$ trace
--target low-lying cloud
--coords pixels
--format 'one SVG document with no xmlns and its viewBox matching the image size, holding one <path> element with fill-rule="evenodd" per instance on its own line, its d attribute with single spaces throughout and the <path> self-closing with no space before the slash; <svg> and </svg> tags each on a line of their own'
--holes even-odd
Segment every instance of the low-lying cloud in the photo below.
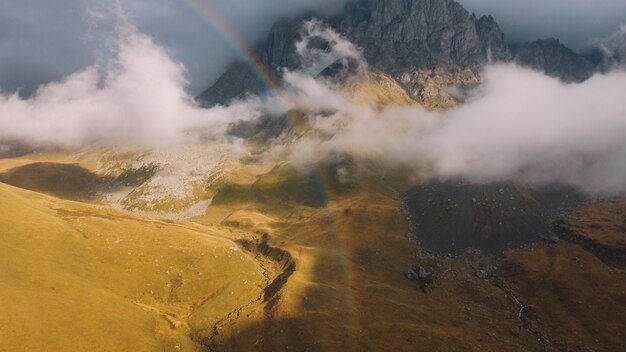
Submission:
<svg viewBox="0 0 626 352">
<path fill-rule="evenodd" d="M 622 24 L 617 31 L 603 38 L 596 38 L 591 41 L 592 45 L 602 52 L 603 60 L 600 64 L 604 70 L 610 70 L 616 68 L 625 68 L 626 62 L 626 24 Z"/>
<path fill-rule="evenodd" d="M 119 27 L 113 48 L 114 56 L 107 60 L 70 75 L 60 81 L 42 85 L 30 98 L 22 98 L 18 94 L 0 95 L 0 140 L 15 140 L 35 146 L 77 147 L 96 142 L 113 142 L 138 143 L 151 146 L 175 143 L 184 140 L 186 131 L 193 128 L 203 128 L 213 137 L 224 137 L 228 122 L 255 116 L 251 102 L 233 105 L 229 107 L 219 107 L 209 110 L 201 109 L 186 92 L 185 88 L 188 83 L 183 65 L 172 60 L 161 46 L 156 45 L 153 39 L 139 32 L 132 25 L 124 24 Z"/>
<path fill-rule="evenodd" d="M 333 60 L 361 60 L 360 51 L 342 37 L 319 24 L 310 24 L 300 49 L 301 54 L 316 56 L 305 71 L 285 73 L 286 89 L 276 95 L 285 107 L 307 112 L 312 128 L 323 133 L 310 133 L 302 138 L 293 159 L 305 160 L 345 153 L 379 160 L 392 166 L 408 166 L 424 177 L 454 178 L 461 177 L 477 182 L 513 180 L 535 184 L 554 182 L 568 183 L 593 194 L 608 195 L 626 193 L 626 89 L 626 71 L 619 69 L 596 75 L 583 83 L 566 84 L 537 72 L 509 64 L 492 65 L 485 68 L 482 84 L 458 107 L 445 111 L 430 111 L 418 106 L 389 106 L 382 109 L 354 100 L 337 85 L 315 76 L 318 71 Z M 40 87 L 34 96 L 25 100 L 16 95 L 0 96 L 0 140 L 18 140 L 41 146 L 53 145 L 76 147 L 100 141 L 132 141 L 150 146 L 185 141 L 190 131 L 200 129 L 219 142 L 228 141 L 227 130 L 230 123 L 257 118 L 263 111 L 273 110 L 260 99 L 250 99 L 225 107 L 202 110 L 186 92 L 185 67 L 173 60 L 149 37 L 127 26 L 120 29 L 114 59 L 71 75 L 61 81 Z M 327 39 L 332 46 L 319 52 L 304 44 L 316 36 Z"/>
<path fill-rule="evenodd" d="M 612 194 L 626 191 L 626 90 L 626 72 L 618 71 L 605 75 L 597 75 L 582 84 L 565 85 L 557 80 L 530 70 L 508 64 L 486 67 L 484 74 L 484 82 L 474 97 L 463 105 L 445 112 L 427 111 L 419 107 L 389 107 L 379 111 L 338 98 L 329 91 L 325 94 L 319 94 L 320 87 L 312 95 L 303 89 L 301 99 L 311 96 L 323 98 L 308 104 L 338 111 L 332 117 L 317 117 L 317 127 L 332 135 L 332 138 L 322 141 L 316 149 L 325 152 L 346 151 L 394 164 L 413 166 L 427 176 L 449 178 L 462 177 L 477 182 L 512 180 L 538 184 L 553 182 L 569 183 L 593 194 Z"/>
<path fill-rule="evenodd" d="M 541 73 L 509 64 L 496 64 L 485 68 L 482 84 L 462 106 L 446 111 L 429 111 L 417 106 L 408 107 L 390 106 L 381 111 L 371 106 L 357 103 L 330 84 L 296 72 L 286 74 L 285 79 L 294 90 L 286 93 L 286 99 L 295 107 L 312 112 L 313 127 L 322 132 L 324 140 L 306 141 L 318 153 L 332 155 L 345 152 L 379 160 L 391 164 L 412 166 L 424 176 L 450 178 L 462 177 L 477 182 L 512 180 L 534 184 L 557 182 L 567 183 L 594 194 L 612 194 L 626 192 L 626 78 L 626 70 L 616 69 L 605 74 L 597 74 L 587 81 L 577 84 L 565 84 Z M 299 148 L 300 157 L 309 149 Z M 317 156 L 304 155 L 312 160 Z"/>
<path fill-rule="evenodd" d="M 300 57 L 302 65 L 301 70 L 312 76 L 316 76 L 329 66 L 339 61 L 344 66 L 349 66 L 351 61 L 362 63 L 361 68 L 364 69 L 367 65 L 363 61 L 362 51 L 351 42 L 343 38 L 335 31 L 326 26 L 323 22 L 313 18 L 313 20 L 305 21 L 301 30 L 302 40 L 296 43 L 296 51 Z"/>
</svg>

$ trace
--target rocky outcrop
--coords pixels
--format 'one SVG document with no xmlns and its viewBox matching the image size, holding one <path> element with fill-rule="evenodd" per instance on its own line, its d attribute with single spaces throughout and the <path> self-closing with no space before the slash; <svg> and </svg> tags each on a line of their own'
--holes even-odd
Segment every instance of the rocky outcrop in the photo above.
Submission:
<svg viewBox="0 0 626 352">
<path fill-rule="evenodd" d="M 347 3 L 343 13 L 332 18 L 322 19 L 331 27 L 363 50 L 363 54 L 369 65 L 396 80 L 405 88 L 412 99 L 424 103 L 430 96 L 437 95 L 437 100 L 428 107 L 448 107 L 454 105 L 455 98 L 446 93 L 445 84 L 465 86 L 477 84 L 479 69 L 488 61 L 509 61 L 512 57 L 503 34 L 493 18 L 489 16 L 477 18 L 454 0 L 414 0 L 396 1 L 374 0 L 354 0 Z M 306 15 L 298 18 L 281 20 L 274 25 L 265 44 L 255 51 L 258 55 L 257 63 L 270 79 L 280 85 L 280 75 L 283 68 L 292 70 L 301 68 L 302 64 L 295 47 L 296 42 L 300 41 L 302 24 L 315 16 Z M 230 66 L 226 73 L 210 88 L 199 96 L 199 100 L 206 106 L 224 103 L 247 94 L 259 94 L 267 90 L 266 83 L 259 80 L 245 65 L 237 63 Z M 432 79 L 434 72 L 446 78 L 441 80 Z M 325 43 L 313 41 L 309 43 L 323 48 Z"/>
<path fill-rule="evenodd" d="M 417 282 L 424 293 L 428 293 L 432 291 L 431 286 L 434 280 L 434 273 L 427 271 L 424 267 L 417 266 L 411 269 L 410 269 L 405 273 L 405 277 L 409 280 Z"/>
<path fill-rule="evenodd" d="M 452 66 L 477 70 L 491 58 L 495 60 L 508 60 L 511 56 L 502 32 L 491 16 L 478 19 L 454 0 L 420 0 L 398 1 L 372 0 L 349 2 L 343 15 L 335 20 L 334 26 L 339 32 L 364 50 L 364 55 L 370 64 L 392 75 L 423 69 L 432 69 L 442 66 Z"/>
<path fill-rule="evenodd" d="M 463 69 L 449 66 L 440 66 L 433 69 L 422 69 L 403 73 L 396 77 L 396 80 L 402 84 L 408 95 L 425 107 L 429 109 L 446 109 L 456 106 L 459 101 L 463 99 L 465 89 L 472 88 L 479 84 L 479 77 L 476 72 L 468 68 Z"/>
<path fill-rule="evenodd" d="M 524 44 L 517 49 L 515 55 L 515 62 L 523 66 L 538 70 L 550 76 L 559 78 L 565 82 L 580 82 L 586 80 L 596 71 L 595 66 L 592 61 L 581 55 L 576 53 L 562 44 L 556 39 L 550 38 L 546 39 Z"/>
</svg>

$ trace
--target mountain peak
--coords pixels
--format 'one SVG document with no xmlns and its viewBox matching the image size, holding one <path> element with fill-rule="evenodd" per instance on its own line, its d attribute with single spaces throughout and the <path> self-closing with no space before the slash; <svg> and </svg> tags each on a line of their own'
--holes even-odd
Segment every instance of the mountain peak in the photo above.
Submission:
<svg viewBox="0 0 626 352">
<path fill-rule="evenodd" d="M 595 65 L 588 59 L 581 55 L 576 53 L 564 45 L 557 38 L 547 38 L 524 44 L 517 48 L 515 55 L 515 60 L 518 64 L 544 72 L 550 76 L 559 78 L 566 82 L 580 82 L 589 78 L 595 71 Z"/>
<path fill-rule="evenodd" d="M 455 66 L 463 68 L 477 69 L 487 62 L 489 51 L 495 60 L 510 60 L 510 54 L 502 32 L 492 18 L 484 17 L 479 20 L 454 0 L 420 0 L 398 1 L 371 0 L 366 2 L 370 6 L 346 6 L 346 10 L 336 26 L 343 35 L 364 49 L 366 57 L 371 64 L 389 73 L 404 72 L 408 70 L 431 69 L 441 66 Z"/>
<path fill-rule="evenodd" d="M 489 61 L 509 61 L 512 57 L 502 32 L 492 16 L 484 16 L 479 19 L 454 0 L 413 0 L 395 1 L 373 0 L 348 1 L 341 15 L 320 19 L 338 33 L 362 49 L 364 57 L 368 64 L 401 83 L 413 98 L 420 101 L 428 82 L 418 81 L 411 77 L 430 75 L 435 71 L 450 73 L 444 81 L 454 82 L 467 79 L 457 79 L 456 75 L 461 71 L 464 77 L 471 71 L 477 76 L 479 70 Z M 255 51 L 270 75 L 280 80 L 282 69 L 296 70 L 302 68 L 295 44 L 302 39 L 301 30 L 304 22 L 315 17 L 309 14 L 297 18 L 278 21 L 271 30 L 265 43 Z M 213 86 L 199 96 L 199 100 L 206 106 L 221 104 L 248 94 L 263 94 L 264 87 L 259 86 L 241 64 L 234 63 Z M 469 81 L 477 81 L 476 77 Z"/>
</svg>

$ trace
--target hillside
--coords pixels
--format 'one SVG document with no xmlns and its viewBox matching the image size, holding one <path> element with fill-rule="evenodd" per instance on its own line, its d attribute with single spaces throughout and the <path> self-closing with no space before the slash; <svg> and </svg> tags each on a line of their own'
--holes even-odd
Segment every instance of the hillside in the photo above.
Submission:
<svg viewBox="0 0 626 352">
<path fill-rule="evenodd" d="M 233 307 L 255 301 L 265 285 L 264 270 L 252 254 L 240 250 L 231 231 L 188 224 L 144 218 L 98 206 L 61 200 L 0 184 L 0 231 L 4 245 L 0 251 L 2 314 L 0 321 L 3 350 L 89 350 L 93 351 L 132 350 L 137 351 L 200 350 L 192 338 L 195 331 L 210 331 L 220 317 L 227 314 Z"/>
<path fill-rule="evenodd" d="M 231 63 L 214 83 L 195 99 L 185 91 L 186 69 L 135 27 L 122 29 L 120 52 L 101 76 L 91 69 L 40 89 L 31 100 L 0 94 L 0 108 L 9 103 L 26 116 L 15 127 L 29 142 L 0 137 L 0 351 L 184 351 L 195 352 L 258 351 L 484 351 L 601 352 L 626 351 L 626 184 L 621 176 L 625 148 L 622 94 L 605 94 L 626 81 L 626 73 L 595 75 L 597 65 L 551 38 L 511 47 L 493 16 L 476 16 L 453 0 L 348 0 L 340 12 L 302 13 L 280 19 L 249 52 L 212 16 L 202 17 L 243 60 Z M 59 116 L 50 132 L 39 128 L 49 116 Z M 188 2 L 196 17 L 206 15 L 206 10 Z M 37 134 L 56 133 L 54 137 L 39 142 Z M 101 21 L 104 14 L 88 12 L 90 19 Z M 98 137 L 109 127 L 111 138 Z"/>
<path fill-rule="evenodd" d="M 2 280 L 3 312 L 3 346 L 53 347 L 57 350 L 206 350 L 219 351 L 296 349 L 301 350 L 378 350 L 390 348 L 401 351 L 412 351 L 416 347 L 473 350 L 543 350 L 595 346 L 601 350 L 621 349 L 623 342 L 616 338 L 624 328 L 619 318 L 625 282 L 617 270 L 623 270 L 623 258 L 608 262 L 595 247 L 564 238 L 557 244 L 540 244 L 493 258 L 468 249 L 453 257 L 422 253 L 407 235 L 410 225 L 392 188 L 410 184 L 396 169 L 386 177 L 359 163 L 348 162 L 341 165 L 351 171 L 349 181 L 335 179 L 337 165 L 323 163 L 317 173 L 303 173 L 284 164 L 248 179 L 222 183 L 205 214 L 184 222 L 141 217 L 104 206 L 62 200 L 1 184 L 0 201 L 4 247 Z M 433 273 L 429 279 L 413 281 L 404 277 L 407 270 L 418 265 Z M 568 320 L 574 335 L 555 328 Z M 594 231 L 610 226 L 591 219 Z M 323 195 L 317 183 L 322 181 L 326 186 Z M 589 218 L 581 212 L 575 219 Z M 560 309 L 556 302 L 567 302 Z M 622 245 L 604 241 L 609 246 Z"/>
</svg>

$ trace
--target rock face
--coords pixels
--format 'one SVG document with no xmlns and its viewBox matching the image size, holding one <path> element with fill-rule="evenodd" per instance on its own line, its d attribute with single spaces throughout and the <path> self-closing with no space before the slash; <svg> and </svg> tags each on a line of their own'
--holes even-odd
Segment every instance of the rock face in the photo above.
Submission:
<svg viewBox="0 0 626 352">
<path fill-rule="evenodd" d="M 595 71 L 595 65 L 587 58 L 574 52 L 562 44 L 557 39 L 551 38 L 524 44 L 515 52 L 515 60 L 518 64 L 541 71 L 550 76 L 559 78 L 565 82 L 580 82 L 589 78 Z"/>
<path fill-rule="evenodd" d="M 362 49 L 365 58 L 370 66 L 399 82 L 413 99 L 425 103 L 431 95 L 442 95 L 432 103 L 433 107 L 447 107 L 453 103 L 441 85 L 471 86 L 478 82 L 477 76 L 481 66 L 490 61 L 507 61 L 512 58 L 503 33 L 491 16 L 477 18 L 453 0 L 410 0 L 396 1 L 374 0 L 355 0 L 347 3 L 343 13 L 332 18 L 321 19 L 327 24 Z M 302 67 L 295 45 L 301 38 L 301 28 L 304 21 L 311 19 L 314 15 L 307 15 L 294 19 L 288 19 L 277 22 L 272 29 L 265 44 L 255 51 L 258 58 L 256 65 L 266 72 L 265 79 L 280 85 L 280 73 L 283 68 L 293 70 Z M 225 103 L 248 94 L 258 94 L 265 91 L 267 82 L 263 82 L 241 63 L 234 63 L 214 85 L 197 98 L 206 106 Z M 318 43 L 322 48 L 325 43 Z"/>
<path fill-rule="evenodd" d="M 478 19 L 453 0 L 419 0 L 397 1 L 373 0 L 351 2 L 347 4 L 344 14 L 335 23 L 335 27 L 343 35 L 362 48 L 369 63 L 393 76 L 407 72 L 423 69 L 432 69 L 442 66 L 451 66 L 463 68 L 478 69 L 491 58 L 495 60 L 508 60 L 511 56 L 503 34 L 491 16 Z"/>
<path fill-rule="evenodd" d="M 243 64 L 237 62 L 230 65 L 225 73 L 210 87 L 199 95 L 198 99 L 204 107 L 209 107 L 218 104 L 224 104 L 234 99 L 243 97 L 246 93 L 253 94 L 259 94 L 263 92 L 263 88 L 259 82 L 248 72 Z"/>
</svg>

